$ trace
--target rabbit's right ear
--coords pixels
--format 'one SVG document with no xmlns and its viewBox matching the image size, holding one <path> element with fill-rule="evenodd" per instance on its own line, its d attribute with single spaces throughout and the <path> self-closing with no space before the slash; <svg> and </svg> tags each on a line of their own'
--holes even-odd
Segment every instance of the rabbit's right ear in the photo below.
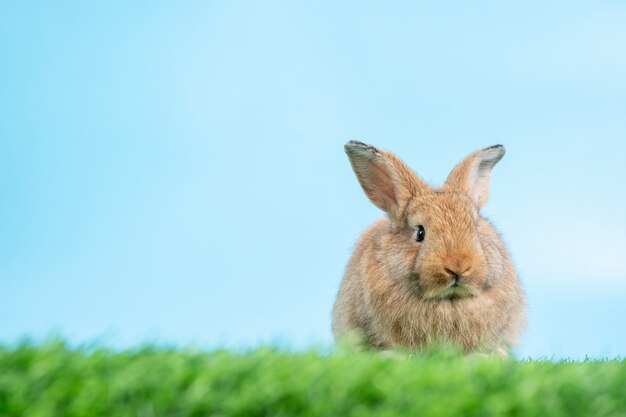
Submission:
<svg viewBox="0 0 626 417">
<path fill-rule="evenodd" d="M 490 175 L 493 168 L 502 158 L 505 153 L 505 148 L 501 145 L 495 145 L 472 153 L 459 163 L 450 173 L 444 187 L 450 189 L 463 192 L 470 197 L 478 209 L 482 208 L 487 202 L 489 195 L 489 187 Z"/>
<path fill-rule="evenodd" d="M 402 161 L 390 152 L 383 151 L 369 145 L 355 141 L 350 141 L 343 146 L 349 158 L 353 169 L 365 193 L 372 203 L 387 213 L 395 224 L 400 222 L 405 208 L 411 198 L 427 190 L 428 186 Z"/>
</svg>

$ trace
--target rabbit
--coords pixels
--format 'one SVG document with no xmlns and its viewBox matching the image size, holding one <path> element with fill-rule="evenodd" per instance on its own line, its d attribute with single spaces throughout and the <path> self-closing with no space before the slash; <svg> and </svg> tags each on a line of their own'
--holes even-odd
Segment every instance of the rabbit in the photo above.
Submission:
<svg viewBox="0 0 626 417">
<path fill-rule="evenodd" d="M 360 236 L 345 271 L 332 312 L 332 329 L 336 342 L 345 334 L 357 332 L 367 347 L 378 350 L 400 349 L 413 351 L 438 343 L 451 344 L 466 352 L 488 352 L 508 356 L 526 325 L 526 299 L 507 250 L 496 229 L 479 211 L 488 201 L 490 175 L 493 167 L 505 155 L 505 148 L 500 144 L 471 153 L 454 168 L 441 188 L 432 188 L 394 154 L 357 141 L 345 143 L 345 150 L 362 189 L 373 204 L 388 215 L 374 223 Z"/>
</svg>

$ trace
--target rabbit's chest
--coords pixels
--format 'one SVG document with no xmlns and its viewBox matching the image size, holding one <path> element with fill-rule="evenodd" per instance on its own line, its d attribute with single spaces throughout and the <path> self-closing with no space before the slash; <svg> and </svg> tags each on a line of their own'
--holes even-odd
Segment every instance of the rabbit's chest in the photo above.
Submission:
<svg viewBox="0 0 626 417">
<path fill-rule="evenodd" d="M 493 318 L 499 315 L 497 305 L 484 300 L 464 300 L 447 300 L 418 303 L 403 309 L 392 317 L 388 317 L 383 322 L 379 324 L 382 328 L 387 344 L 392 346 L 400 345 L 418 348 L 430 343 L 455 343 L 467 349 L 474 349 L 479 347 L 483 344 L 491 344 L 497 332 L 499 325 Z"/>
</svg>

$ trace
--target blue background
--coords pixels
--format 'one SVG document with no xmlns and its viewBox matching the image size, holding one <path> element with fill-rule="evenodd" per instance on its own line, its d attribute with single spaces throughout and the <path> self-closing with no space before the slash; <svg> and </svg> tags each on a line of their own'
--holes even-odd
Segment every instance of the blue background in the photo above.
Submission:
<svg viewBox="0 0 626 417">
<path fill-rule="evenodd" d="M 520 356 L 581 358 L 624 355 L 626 351 L 626 197 L 626 2 L 525 2 L 515 5 L 496 2 L 263 2 L 56 2 L 14 1 L 0 4 L 0 342 L 12 343 L 27 335 L 38 340 L 59 334 L 76 344 L 96 340 L 115 346 L 133 346 L 148 341 L 181 345 L 247 347 L 276 342 L 299 348 L 331 345 L 330 310 L 344 267 L 360 231 L 382 214 L 363 196 L 341 147 L 348 139 L 360 140 L 395 152 L 432 185 L 440 184 L 454 164 L 472 150 L 502 142 L 508 153 L 493 172 L 491 200 L 484 211 L 504 234 L 529 297 L 530 326 L 517 352 Z"/>
</svg>

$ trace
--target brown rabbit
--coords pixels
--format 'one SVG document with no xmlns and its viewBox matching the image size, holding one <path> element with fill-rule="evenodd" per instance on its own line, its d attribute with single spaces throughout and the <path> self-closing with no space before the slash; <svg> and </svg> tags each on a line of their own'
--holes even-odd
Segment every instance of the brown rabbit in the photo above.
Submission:
<svg viewBox="0 0 626 417">
<path fill-rule="evenodd" d="M 389 216 L 377 221 L 363 233 L 347 266 L 333 310 L 333 332 L 336 340 L 349 331 L 358 331 L 370 347 L 382 349 L 401 347 L 414 350 L 430 343 L 452 343 L 468 351 L 482 349 L 506 355 L 525 325 L 525 295 L 518 281 L 506 248 L 494 227 L 479 211 L 488 200 L 490 174 L 493 167 L 505 154 L 504 146 L 497 145 L 474 152 L 454 168 L 442 188 L 432 189 L 395 155 L 360 142 L 350 141 L 344 147 L 366 196 Z"/>
</svg>

